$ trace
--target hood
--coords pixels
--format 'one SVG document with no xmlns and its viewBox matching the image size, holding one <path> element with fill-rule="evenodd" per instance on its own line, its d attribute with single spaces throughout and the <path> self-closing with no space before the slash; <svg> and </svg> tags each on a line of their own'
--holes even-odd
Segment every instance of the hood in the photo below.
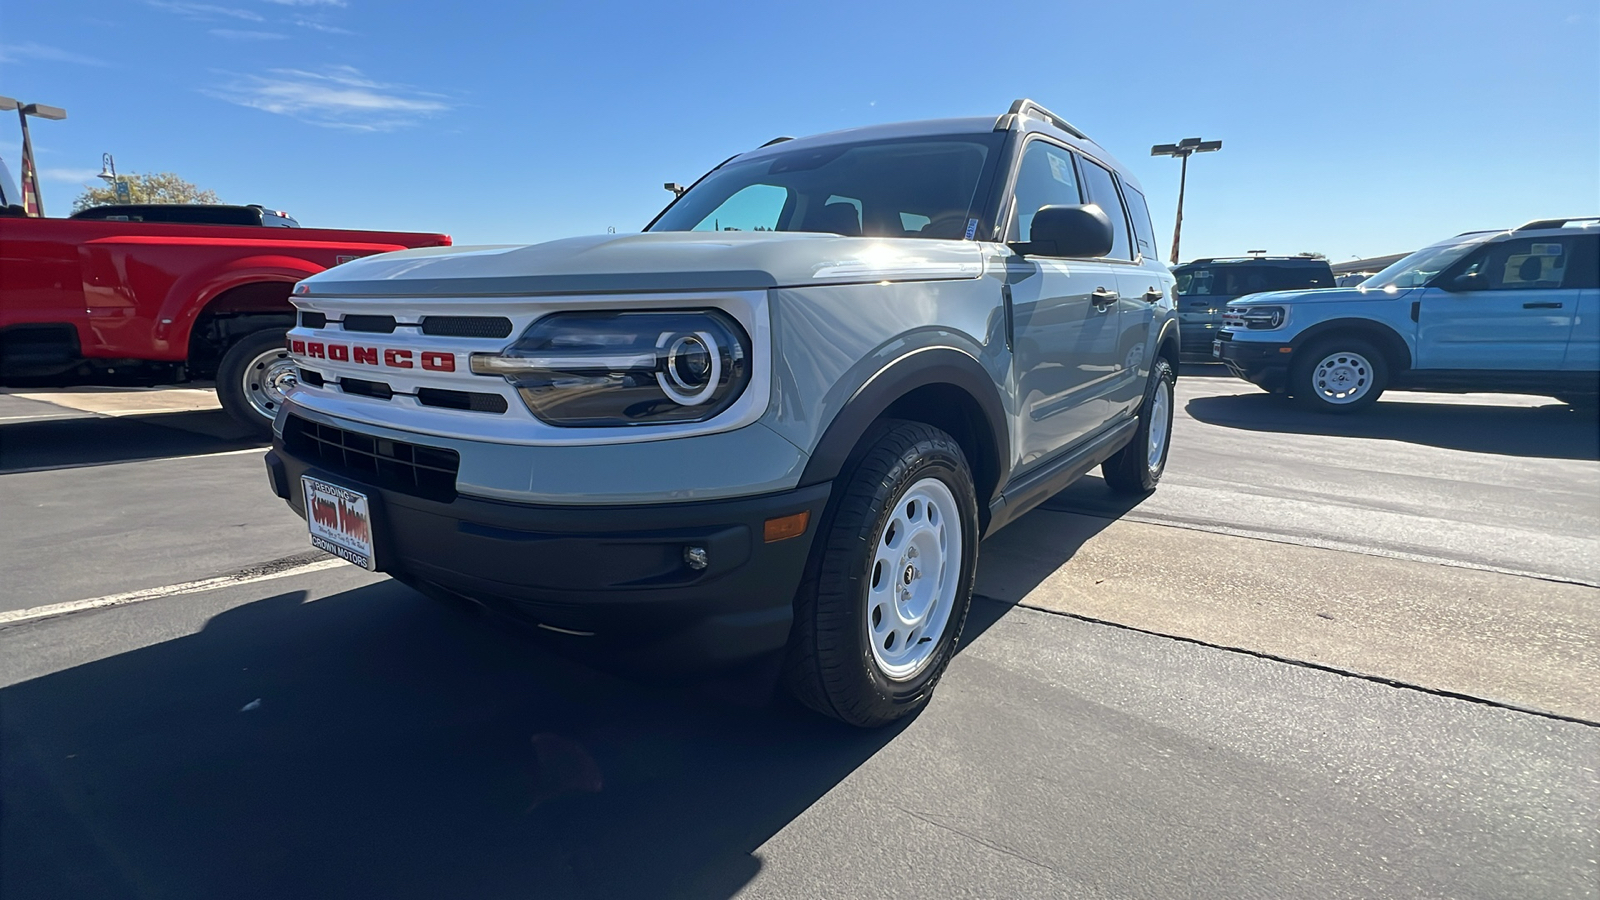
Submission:
<svg viewBox="0 0 1600 900">
<path fill-rule="evenodd" d="M 522 246 L 428 248 L 383 254 L 348 262 L 307 279 L 297 291 L 310 296 L 409 296 L 454 297 L 497 295 L 517 296 L 689 291 L 724 291 L 890 281 L 915 281 L 977 278 L 985 268 L 978 244 L 965 241 L 863 238 L 807 233 L 743 232 L 663 232 L 625 235 L 597 235 Z"/>
<path fill-rule="evenodd" d="M 1228 306 L 1233 307 L 1331 302 L 1391 301 L 1407 293 L 1412 289 L 1403 289 L 1393 293 L 1382 290 L 1361 290 L 1353 288 L 1331 288 L 1297 291 L 1283 291 L 1252 294 L 1229 302 Z"/>
</svg>

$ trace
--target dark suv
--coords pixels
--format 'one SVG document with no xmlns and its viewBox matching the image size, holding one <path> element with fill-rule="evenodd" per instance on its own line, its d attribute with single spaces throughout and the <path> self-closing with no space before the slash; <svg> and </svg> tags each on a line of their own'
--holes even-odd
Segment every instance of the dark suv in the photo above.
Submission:
<svg viewBox="0 0 1600 900">
<path fill-rule="evenodd" d="M 1173 268 L 1180 325 L 1181 352 L 1184 357 L 1211 359 L 1213 341 L 1223 322 L 1223 313 L 1229 301 L 1243 296 L 1270 291 L 1305 290 L 1335 287 L 1334 277 L 1329 263 L 1324 259 L 1308 257 L 1261 257 L 1195 260 Z"/>
</svg>

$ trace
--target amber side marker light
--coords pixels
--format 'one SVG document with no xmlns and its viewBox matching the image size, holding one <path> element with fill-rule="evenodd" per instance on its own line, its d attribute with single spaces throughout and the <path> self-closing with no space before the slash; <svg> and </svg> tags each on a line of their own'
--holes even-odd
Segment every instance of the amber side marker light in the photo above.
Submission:
<svg viewBox="0 0 1600 900">
<path fill-rule="evenodd" d="M 809 520 L 809 510 L 790 515 L 766 520 L 764 524 L 764 542 L 771 543 L 800 536 L 805 533 Z"/>
</svg>

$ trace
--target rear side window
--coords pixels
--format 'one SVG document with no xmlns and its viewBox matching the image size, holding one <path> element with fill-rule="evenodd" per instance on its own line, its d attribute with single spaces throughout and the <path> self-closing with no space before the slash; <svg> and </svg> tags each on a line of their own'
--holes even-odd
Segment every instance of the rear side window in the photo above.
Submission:
<svg viewBox="0 0 1600 900">
<path fill-rule="evenodd" d="M 1090 202 L 1099 205 L 1111 221 L 1114 235 L 1114 243 L 1108 258 L 1133 260 L 1133 247 L 1129 234 L 1126 212 L 1117 190 L 1115 180 L 1111 172 L 1103 167 L 1087 159 L 1083 159 L 1083 178 Z"/>
<path fill-rule="evenodd" d="M 1146 200 L 1141 191 L 1122 181 L 1123 193 L 1127 201 L 1129 216 L 1132 222 L 1136 240 L 1140 253 L 1149 258 L 1156 258 L 1153 229 Z"/>
</svg>

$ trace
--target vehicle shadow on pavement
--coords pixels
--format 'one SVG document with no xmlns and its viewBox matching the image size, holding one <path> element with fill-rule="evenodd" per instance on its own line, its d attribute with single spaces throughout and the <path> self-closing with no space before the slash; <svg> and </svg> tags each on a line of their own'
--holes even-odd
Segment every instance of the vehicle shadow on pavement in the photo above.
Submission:
<svg viewBox="0 0 1600 900">
<path fill-rule="evenodd" d="M 112 417 L 87 416 L 0 424 L 0 473 L 17 469 L 67 468 L 170 457 L 200 455 L 265 445 L 221 410 L 192 410 Z"/>
<path fill-rule="evenodd" d="M 1583 412 L 1555 401 L 1539 406 L 1495 406 L 1384 400 L 1357 414 L 1331 415 L 1301 409 L 1283 398 L 1263 392 L 1191 398 L 1184 409 L 1192 418 L 1206 424 L 1254 431 L 1392 440 L 1471 452 L 1555 459 L 1588 460 L 1600 459 L 1600 430 L 1592 412 Z"/>
<path fill-rule="evenodd" d="M 907 724 L 876 731 L 856 730 L 726 683 L 626 679 L 541 650 L 520 636 L 431 601 L 392 581 L 309 602 L 300 591 L 274 596 L 217 614 L 201 632 L 86 664 L 0 690 L 0 786 L 6 801 L 0 821 L 0 897 L 220 897 L 728 897 L 749 882 L 762 866 L 754 850 L 894 739 Z M 1003 609 L 981 603 L 969 628 L 981 633 Z"/>
<path fill-rule="evenodd" d="M 1146 497 L 1113 493 L 1098 476 L 1085 476 L 999 532 L 985 540 L 981 546 L 975 593 L 983 598 L 1010 606 L 1019 603 L 1036 587 L 1073 558 L 1082 546 L 1142 502 Z"/>
</svg>

